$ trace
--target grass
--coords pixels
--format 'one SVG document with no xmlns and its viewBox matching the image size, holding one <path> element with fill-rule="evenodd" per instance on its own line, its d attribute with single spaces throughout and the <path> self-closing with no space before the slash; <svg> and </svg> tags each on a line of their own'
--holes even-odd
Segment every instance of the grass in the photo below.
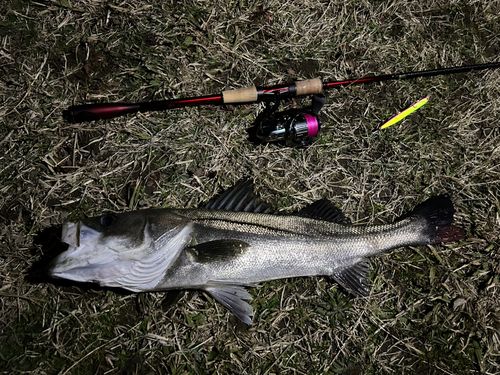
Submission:
<svg viewBox="0 0 500 375">
<path fill-rule="evenodd" d="M 499 295 L 500 98 L 498 85 L 500 70 L 344 88 L 326 93 L 328 101 L 321 115 L 322 133 L 307 150 L 247 142 L 246 133 L 262 105 L 193 108 L 135 115 L 94 123 L 68 124 L 60 114 L 70 105 L 90 102 L 143 101 L 213 94 L 229 88 L 275 84 L 316 77 L 328 80 L 499 61 L 500 10 L 498 2 L 392 1 L 335 1 L 207 2 L 187 1 L 170 3 L 69 1 L 29 2 L 14 0 L 0 4 L 0 373 L 77 374 L 159 373 L 178 374 L 230 373 L 261 374 L 499 373 L 500 312 Z M 274 281 L 253 290 L 254 325 L 246 327 L 211 298 L 201 293 L 184 293 L 176 303 L 165 293 L 137 294 L 46 280 L 36 272 L 60 250 L 60 224 L 88 215 L 150 207 L 198 207 L 245 176 L 255 179 L 257 192 L 286 214 L 318 199 L 329 198 L 357 224 L 388 223 L 428 197 L 445 192 L 451 195 L 457 209 L 457 222 L 467 231 L 467 239 L 459 243 L 404 249 L 372 259 L 372 286 L 369 298 L 352 298 L 334 283 L 323 277 Z M 372 133 L 380 123 L 428 94 L 431 102 L 411 116 L 384 132 Z M 305 97 L 285 103 L 299 108 L 310 104 Z"/>
</svg>

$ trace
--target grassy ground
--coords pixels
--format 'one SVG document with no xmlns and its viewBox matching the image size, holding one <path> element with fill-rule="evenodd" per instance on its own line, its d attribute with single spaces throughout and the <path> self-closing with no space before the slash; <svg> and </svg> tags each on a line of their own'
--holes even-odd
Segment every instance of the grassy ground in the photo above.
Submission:
<svg viewBox="0 0 500 375">
<path fill-rule="evenodd" d="M 114 101 L 142 101 L 213 94 L 228 89 L 318 77 L 331 80 L 500 60 L 500 2 L 436 1 L 255 1 L 113 2 L 63 0 L 41 1 L 8 0 L 0 3 L 0 373 L 70 374 L 163 373 L 179 374 L 230 373 L 251 374 L 500 373 L 499 231 L 500 219 L 500 70 L 345 88 L 327 93 L 328 103 L 322 114 L 323 131 L 311 147 L 302 149 L 248 143 L 245 132 L 261 108 L 257 105 L 233 107 L 204 107 L 143 114 L 94 123 L 68 124 L 60 113 L 72 104 Z M 49 283 L 36 272 L 57 253 L 60 225 L 67 220 L 111 210 L 117 212 L 146 207 L 197 207 L 244 177 L 254 178 L 257 192 L 283 212 L 292 212 L 321 197 L 329 198 L 357 224 L 389 222 L 433 194 L 449 193 L 457 207 L 457 222 L 467 230 L 467 239 L 459 243 L 404 249 L 372 259 L 372 290 L 369 298 L 350 298 L 334 283 L 322 277 L 270 282 L 253 291 L 254 326 L 244 326 L 204 293 L 185 293 L 174 303 L 163 293 L 137 295 L 66 283 Z M 372 133 L 380 123 L 428 94 L 431 102 L 411 117 L 381 133 Z M 309 105 L 306 98 L 287 102 L 288 107 Z"/>
</svg>

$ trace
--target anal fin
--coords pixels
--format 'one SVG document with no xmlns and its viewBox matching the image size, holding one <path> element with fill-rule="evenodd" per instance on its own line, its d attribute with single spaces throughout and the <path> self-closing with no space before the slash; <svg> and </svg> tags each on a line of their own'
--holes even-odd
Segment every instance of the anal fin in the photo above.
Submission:
<svg viewBox="0 0 500 375">
<path fill-rule="evenodd" d="M 335 280 L 338 283 L 350 292 L 356 295 L 367 296 L 369 292 L 367 288 L 367 277 L 370 271 L 369 262 L 365 259 L 361 259 L 361 260 L 352 265 L 338 269 L 332 276 Z"/>
<path fill-rule="evenodd" d="M 251 306 L 243 300 L 250 300 L 252 297 L 245 288 L 245 286 L 256 286 L 254 285 L 232 283 L 228 283 L 224 281 L 209 281 L 204 289 L 206 291 L 244 323 L 250 325 L 252 324 L 253 310 Z"/>
</svg>

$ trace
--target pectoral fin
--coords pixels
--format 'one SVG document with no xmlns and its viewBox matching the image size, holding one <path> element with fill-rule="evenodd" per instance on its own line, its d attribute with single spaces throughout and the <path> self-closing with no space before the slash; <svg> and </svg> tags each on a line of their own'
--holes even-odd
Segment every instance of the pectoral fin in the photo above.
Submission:
<svg viewBox="0 0 500 375">
<path fill-rule="evenodd" d="M 335 280 L 346 289 L 353 294 L 357 295 L 368 296 L 367 284 L 366 280 L 370 270 L 368 262 L 366 259 L 362 259 L 353 265 L 340 269 L 332 275 Z"/>
<path fill-rule="evenodd" d="M 246 291 L 245 286 L 256 286 L 254 285 L 232 284 L 221 281 L 211 281 L 203 288 L 238 318 L 245 323 L 249 325 L 252 325 L 253 310 L 251 306 L 243 300 L 249 300 L 253 297 Z"/>
<path fill-rule="evenodd" d="M 201 243 L 190 247 L 186 251 L 187 254 L 198 263 L 209 263 L 219 261 L 231 260 L 232 259 L 242 255 L 250 246 L 250 244 L 244 241 L 233 239 L 221 239 L 223 240 L 218 240 Z"/>
</svg>

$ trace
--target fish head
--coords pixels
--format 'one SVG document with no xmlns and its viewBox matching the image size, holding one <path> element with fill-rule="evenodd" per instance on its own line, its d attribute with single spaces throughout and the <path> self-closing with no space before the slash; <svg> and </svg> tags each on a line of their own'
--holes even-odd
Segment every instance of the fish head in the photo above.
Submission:
<svg viewBox="0 0 500 375">
<path fill-rule="evenodd" d="M 85 219 L 78 222 L 68 222 L 63 225 L 61 241 L 68 245 L 68 249 L 55 258 L 51 263 L 48 272 L 51 277 L 81 282 L 94 282 L 102 286 L 111 287 L 119 287 L 134 291 L 141 291 L 153 287 L 157 280 L 165 271 L 190 239 L 189 233 L 191 228 L 189 224 L 175 216 L 170 220 L 161 219 L 159 224 L 149 222 L 158 215 L 148 215 L 147 211 L 136 211 L 117 215 L 107 215 Z"/>
</svg>

